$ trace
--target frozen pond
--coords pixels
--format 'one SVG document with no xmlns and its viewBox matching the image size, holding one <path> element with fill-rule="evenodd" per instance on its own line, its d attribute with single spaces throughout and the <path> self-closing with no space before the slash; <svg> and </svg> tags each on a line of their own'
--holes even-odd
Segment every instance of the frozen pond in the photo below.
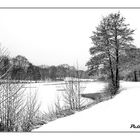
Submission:
<svg viewBox="0 0 140 140">
<path fill-rule="evenodd" d="M 60 99 L 60 103 L 62 107 L 64 103 L 63 96 L 63 95 L 65 91 L 64 88 L 65 90 L 65 84 L 67 83 L 63 82 L 53 82 L 47 83 L 47 82 L 45 83 L 36 83 L 28 84 L 24 87 L 27 87 L 25 94 L 27 95 L 28 94 L 31 92 L 33 95 L 36 91 L 37 93 L 37 97 L 38 103 L 40 103 L 41 104 L 40 109 L 40 110 L 44 112 L 44 111 L 47 112 L 48 110 L 48 108 L 52 108 L 55 103 L 57 100 L 58 97 Z M 98 92 L 104 88 L 105 84 L 106 83 L 98 82 L 81 82 L 80 84 L 81 90 L 81 94 L 91 93 L 95 93 Z M 90 99 L 86 99 L 86 101 L 91 101 Z"/>
</svg>

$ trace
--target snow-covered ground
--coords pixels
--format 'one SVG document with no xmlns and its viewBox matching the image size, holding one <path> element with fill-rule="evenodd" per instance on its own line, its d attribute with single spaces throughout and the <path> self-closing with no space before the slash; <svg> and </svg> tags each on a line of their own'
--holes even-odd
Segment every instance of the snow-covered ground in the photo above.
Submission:
<svg viewBox="0 0 140 140">
<path fill-rule="evenodd" d="M 46 124 L 39 128 L 32 131 L 127 131 L 140 130 L 140 128 L 130 128 L 131 124 L 140 125 L 140 82 L 121 82 L 122 89 L 121 93 L 116 96 L 112 99 L 107 101 L 102 102 L 90 108 L 80 112 L 78 112 L 73 115 L 58 119 L 47 124 Z M 103 87 L 98 82 L 95 87 L 99 90 L 99 87 Z M 89 85 L 89 90 L 90 88 L 90 83 Z M 46 90 L 46 94 L 48 94 L 47 92 Z"/>
</svg>

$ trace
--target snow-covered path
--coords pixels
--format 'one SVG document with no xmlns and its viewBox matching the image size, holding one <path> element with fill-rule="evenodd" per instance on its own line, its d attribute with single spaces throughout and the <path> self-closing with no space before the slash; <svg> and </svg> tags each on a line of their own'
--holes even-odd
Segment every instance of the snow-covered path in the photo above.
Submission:
<svg viewBox="0 0 140 140">
<path fill-rule="evenodd" d="M 131 124 L 140 125 L 140 82 L 134 83 L 136 82 L 122 82 L 121 85 L 123 89 L 120 94 L 117 95 L 117 96 L 110 100 L 103 102 L 100 103 L 90 108 L 67 117 L 58 119 L 49 123 L 44 125 L 38 129 L 32 131 L 127 131 L 140 130 L 140 128 L 134 129 L 135 128 L 130 128 Z"/>
</svg>

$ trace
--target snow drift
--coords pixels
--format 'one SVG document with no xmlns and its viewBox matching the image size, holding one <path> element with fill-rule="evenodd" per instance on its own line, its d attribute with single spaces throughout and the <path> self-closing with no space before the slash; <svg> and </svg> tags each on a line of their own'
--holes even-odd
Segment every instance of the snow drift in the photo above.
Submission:
<svg viewBox="0 0 140 140">
<path fill-rule="evenodd" d="M 34 131 L 85 131 L 127 131 L 140 130 L 140 128 L 130 128 L 131 124 L 139 125 L 140 123 L 140 109 L 139 111 L 140 103 L 140 82 L 121 82 L 121 84 L 122 90 L 120 94 L 116 95 L 113 99 L 103 102 L 100 103 L 90 108 L 80 112 L 78 112 L 73 115 L 58 119 L 54 121 L 48 123 L 37 129 L 33 130 Z"/>
</svg>

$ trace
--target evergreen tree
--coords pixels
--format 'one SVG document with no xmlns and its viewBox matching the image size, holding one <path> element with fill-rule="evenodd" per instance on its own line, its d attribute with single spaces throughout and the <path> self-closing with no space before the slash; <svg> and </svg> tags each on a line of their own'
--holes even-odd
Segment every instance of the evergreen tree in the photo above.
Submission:
<svg viewBox="0 0 140 140">
<path fill-rule="evenodd" d="M 93 33 L 93 36 L 91 36 L 92 41 L 94 45 L 94 46 L 90 48 L 90 54 L 93 56 L 87 64 L 89 71 L 90 74 L 93 75 L 101 74 L 101 73 L 105 74 L 111 79 L 111 83 L 113 87 L 117 90 L 119 87 L 119 77 L 120 59 L 121 57 L 120 56 L 126 55 L 125 51 L 134 47 L 134 45 L 132 45 L 133 38 L 132 35 L 134 32 L 134 30 L 132 30 L 129 28 L 129 24 L 125 24 L 125 18 L 121 16 L 119 12 L 114 14 L 109 14 L 108 16 L 103 18 L 99 25 Z"/>
</svg>

